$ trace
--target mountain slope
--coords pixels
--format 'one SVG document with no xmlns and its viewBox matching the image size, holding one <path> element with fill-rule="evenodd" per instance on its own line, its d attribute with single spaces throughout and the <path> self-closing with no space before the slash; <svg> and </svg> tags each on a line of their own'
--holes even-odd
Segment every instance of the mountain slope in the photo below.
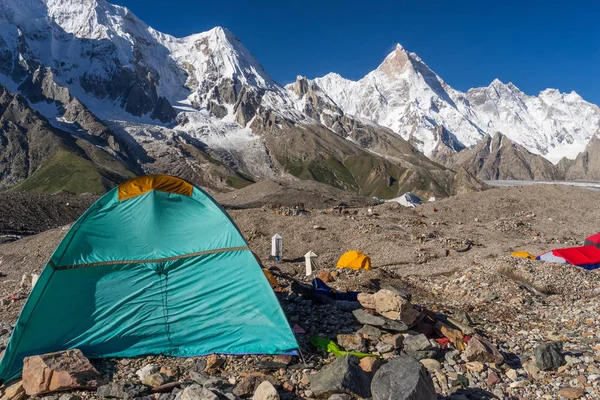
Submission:
<svg viewBox="0 0 600 400">
<path fill-rule="evenodd" d="M 541 156 L 530 152 L 522 146 L 513 142 L 500 132 L 493 136 L 487 135 L 474 149 L 466 149 L 453 156 L 448 163 L 452 168 L 462 168 L 473 175 L 482 180 L 554 180 L 562 178 L 553 164 Z"/>
<path fill-rule="evenodd" d="M 364 118 L 389 128 L 413 144 L 428 156 L 443 161 L 448 155 L 448 151 L 453 152 L 474 146 L 488 134 L 500 132 L 514 142 L 523 146 L 532 153 L 542 155 L 553 163 L 565 156 L 573 159 L 585 146 L 592 136 L 600 127 L 600 108 L 585 101 L 574 92 L 564 94 L 552 89 L 543 90 L 537 97 L 526 95 L 511 83 L 507 84 L 494 80 L 487 88 L 476 88 L 463 93 L 453 89 L 437 75 L 416 55 L 397 45 L 378 68 L 357 81 L 348 80 L 334 73 L 313 80 L 335 104 L 347 114 Z"/>
<path fill-rule="evenodd" d="M 46 117 L 54 128 L 68 132 L 80 141 L 117 159 L 136 173 L 173 173 L 215 190 L 240 187 L 260 179 L 310 179 L 367 195 L 393 197 L 403 191 L 412 190 L 424 195 L 444 196 L 453 193 L 453 172 L 429 160 L 392 132 L 373 123 L 342 115 L 337 126 L 307 111 L 303 98 L 278 85 L 232 33 L 220 27 L 183 38 L 175 38 L 152 29 L 125 8 L 112 5 L 103 0 L 5 0 L 0 3 L 0 46 L 4 49 L 0 81 L 27 98 L 32 106 Z M 56 165 L 70 161 L 59 157 Z M 17 178 L 6 186 L 20 183 Z"/>
<path fill-rule="evenodd" d="M 125 165 L 111 155 L 81 139 L 75 137 L 50 125 L 48 121 L 37 112 L 30 108 L 26 100 L 20 95 L 14 95 L 0 85 L 0 186 L 5 187 L 14 187 L 26 190 L 54 193 L 64 190 L 77 193 L 88 192 L 102 193 L 107 189 L 134 175 Z"/>
<path fill-rule="evenodd" d="M 600 181 L 600 132 L 597 132 L 592 138 L 583 152 L 578 155 L 568 168 L 565 174 L 565 179 L 570 180 Z"/>
</svg>

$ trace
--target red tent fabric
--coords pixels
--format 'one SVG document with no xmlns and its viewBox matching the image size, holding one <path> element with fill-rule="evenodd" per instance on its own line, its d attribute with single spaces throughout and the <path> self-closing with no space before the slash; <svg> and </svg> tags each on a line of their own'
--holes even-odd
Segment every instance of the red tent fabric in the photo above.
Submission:
<svg viewBox="0 0 600 400">
<path fill-rule="evenodd" d="M 600 249 L 594 246 L 584 246 L 582 247 L 578 247 L 558 249 L 552 251 L 553 255 L 564 258 L 567 262 L 573 265 L 578 265 L 580 266 L 585 265 L 596 264 L 600 264 Z"/>
<path fill-rule="evenodd" d="M 592 236 L 591 236 L 585 239 L 585 246 L 593 246 L 600 247 L 600 233 L 597 234 Z"/>
</svg>

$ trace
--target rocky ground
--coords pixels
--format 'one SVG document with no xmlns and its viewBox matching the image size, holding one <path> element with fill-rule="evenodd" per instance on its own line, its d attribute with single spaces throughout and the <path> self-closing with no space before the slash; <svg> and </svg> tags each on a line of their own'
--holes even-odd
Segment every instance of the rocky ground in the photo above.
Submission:
<svg viewBox="0 0 600 400">
<path fill-rule="evenodd" d="M 275 385 L 277 395 L 264 383 L 254 398 L 327 398 L 333 393 L 350 393 L 355 396 L 381 398 L 398 389 L 383 380 L 384 372 L 416 371 L 413 377 L 405 377 L 424 397 L 434 389 L 438 397 L 455 399 L 506 398 L 523 399 L 600 398 L 600 273 L 574 267 L 510 257 L 512 251 L 521 250 L 536 254 L 555 248 L 582 244 L 585 237 L 600 231 L 600 193 L 577 188 L 541 185 L 528 187 L 500 188 L 441 200 L 410 209 L 390 203 L 374 206 L 362 202 L 343 211 L 308 201 L 320 197 L 313 192 L 303 199 L 301 192 L 293 199 L 311 206 L 303 212 L 268 200 L 269 196 L 247 195 L 254 208 L 228 211 L 264 264 L 280 277 L 278 296 L 291 325 L 301 327 L 306 333 L 296 333 L 304 358 L 281 356 L 214 356 L 183 359 L 159 357 L 113 360 L 91 360 L 94 366 L 109 384 L 98 391 L 80 391 L 75 394 L 83 398 L 102 397 L 128 398 L 145 395 L 165 400 L 173 398 L 185 399 L 251 397 L 263 380 Z M 67 229 L 59 227 L 0 246 L 0 333 L 0 345 L 6 340 L 30 287 L 20 285 L 22 274 L 38 273 Z M 309 283 L 314 276 L 305 277 L 303 255 L 310 250 L 318 254 L 319 269 L 316 273 L 335 289 L 361 292 L 360 302 L 332 301 L 310 297 L 297 288 L 299 282 Z M 355 248 L 372 257 L 372 271 L 336 270 L 335 263 L 342 253 Z M 331 339 L 343 349 L 372 353 L 382 358 L 357 358 L 328 354 L 308 341 L 315 336 Z M 277 232 L 285 238 L 285 254 L 282 262 L 269 261 L 270 237 Z M 335 381 L 340 375 L 351 377 L 344 382 Z M 421 358 L 421 364 L 413 365 L 414 358 Z M 363 392 L 372 380 L 370 393 Z M 244 207 L 243 200 L 234 207 Z"/>
</svg>

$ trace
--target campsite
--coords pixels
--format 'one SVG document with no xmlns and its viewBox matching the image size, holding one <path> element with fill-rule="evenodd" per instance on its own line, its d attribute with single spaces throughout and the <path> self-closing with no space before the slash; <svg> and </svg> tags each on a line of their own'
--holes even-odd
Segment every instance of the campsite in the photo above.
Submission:
<svg viewBox="0 0 600 400">
<path fill-rule="evenodd" d="M 0 349 L 7 345 L 11 334 L 24 337 L 19 344 L 46 354 L 53 346 L 74 343 L 89 359 L 86 371 L 95 370 L 94 378 L 64 392 L 39 391 L 38 397 L 67 400 L 79 398 L 234 399 L 381 397 L 395 388 L 376 377 L 397 363 L 416 374 L 402 377 L 426 398 L 477 399 L 506 398 L 598 398 L 600 394 L 599 271 L 510 255 L 520 251 L 538 255 L 560 248 L 583 246 L 586 239 L 599 232 L 598 192 L 555 185 L 498 188 L 441 199 L 411 208 L 392 202 L 377 204 L 367 198 L 338 198 L 329 186 L 312 185 L 287 196 L 275 184 L 263 183 L 214 197 L 227 208 L 224 213 L 198 190 L 191 197 L 202 196 L 197 206 L 181 214 L 172 210 L 187 203 L 190 191 L 161 187 L 145 192 L 140 184 L 112 191 L 87 212 L 116 213 L 112 219 L 90 217 L 91 225 L 70 232 L 87 232 L 107 243 L 123 243 L 120 249 L 90 242 L 88 249 L 78 236 L 66 236 L 73 225 L 53 216 L 45 221 L 52 228 L 0 246 Z M 22 277 L 40 273 L 50 260 L 56 270 L 51 280 L 42 272 L 36 285 L 46 280 L 57 288 L 56 295 L 41 298 L 30 319 L 40 328 L 31 333 L 13 328 L 31 291 L 31 282 Z M 136 264 L 135 221 L 147 217 L 145 240 L 155 244 L 149 261 Z M 35 218 L 13 208 L 0 218 L 35 225 Z M 271 255 L 271 238 L 277 234 L 283 238 L 283 252 L 278 262 Z M 25 399 L 25 390 L 17 384 L 2 393 L 7 399 Z M 102 294 L 100 282 L 113 290 L 84 307 L 86 294 Z M 254 318 L 271 314 L 270 331 L 261 332 Z M 61 207 L 84 211 L 88 207 L 61 197 Z M 305 254 L 315 254 L 312 275 L 306 276 Z M 336 268 L 345 252 L 358 251 L 348 255 L 351 268 Z M 152 341 L 134 334 L 153 328 Z M 166 201 L 162 208 L 152 207 L 150 196 Z M 195 264 L 181 254 L 196 254 L 203 262 Z M 259 262 L 275 279 L 274 285 L 260 271 Z M 376 301 L 391 301 L 395 307 L 381 308 Z M 126 259 L 119 269 L 102 266 Z M 162 324 L 166 314 L 151 314 L 166 309 L 171 322 Z M 61 241 L 68 251 L 53 253 Z M 79 360 L 79 354 L 68 354 L 64 360 Z M 312 290 L 316 277 L 322 290 Z M 397 357 L 385 362 L 396 353 L 411 355 Z M 233 252 L 212 252 L 225 247 Z M 297 342 L 299 352 L 289 352 Z M 89 314 L 102 317 L 89 321 Z M 237 331 L 234 327 L 256 327 Z M 242 257 L 228 263 L 228 257 Z M 170 293 L 165 300 L 158 293 Z M 158 328 L 169 325 L 170 332 Z"/>
</svg>

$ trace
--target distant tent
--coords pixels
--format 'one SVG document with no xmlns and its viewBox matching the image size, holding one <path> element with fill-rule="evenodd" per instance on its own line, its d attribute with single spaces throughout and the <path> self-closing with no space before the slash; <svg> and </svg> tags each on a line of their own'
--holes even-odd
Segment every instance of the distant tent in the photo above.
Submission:
<svg viewBox="0 0 600 400">
<path fill-rule="evenodd" d="M 600 268 L 600 249 L 593 246 L 584 246 L 582 247 L 578 247 L 558 249 L 549 251 L 538 256 L 536 259 L 539 260 L 551 262 L 565 263 L 575 265 L 583 268 L 589 270 Z"/>
<path fill-rule="evenodd" d="M 521 251 L 516 251 L 518 252 L 513 252 L 511 255 L 514 257 L 525 258 L 529 259 L 536 260 L 536 257 L 533 255 L 527 252 Z"/>
<path fill-rule="evenodd" d="M 81 216 L 55 250 L 23 308 L 0 364 L 0 382 L 13 379 L 21 373 L 23 357 L 78 347 L 87 357 L 130 357 L 151 354 L 188 357 L 214 353 L 243 354 L 253 353 L 272 354 L 289 352 L 299 347 L 275 295 L 243 237 L 231 219 L 209 195 L 184 180 L 162 175 L 135 178 L 108 192 Z"/>
<path fill-rule="evenodd" d="M 367 270 L 371 269 L 371 261 L 369 257 L 358 251 L 353 250 L 345 253 L 341 256 L 337 263 L 337 268 L 345 268 L 357 270 L 359 269 L 363 269 Z"/>
<path fill-rule="evenodd" d="M 599 233 L 592 236 L 586 238 L 584 244 L 586 246 L 594 246 L 598 248 L 600 248 L 600 233 Z"/>
</svg>

